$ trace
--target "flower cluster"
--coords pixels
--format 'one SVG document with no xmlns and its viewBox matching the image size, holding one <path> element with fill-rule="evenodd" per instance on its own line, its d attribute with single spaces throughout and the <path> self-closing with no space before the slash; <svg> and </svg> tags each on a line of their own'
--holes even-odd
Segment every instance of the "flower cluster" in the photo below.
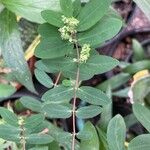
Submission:
<svg viewBox="0 0 150 150">
<path fill-rule="evenodd" d="M 64 23 L 66 25 L 61 28 L 59 28 L 59 32 L 61 33 L 61 38 L 64 40 L 70 40 L 68 41 L 72 43 L 75 42 L 75 38 L 74 40 L 73 36 L 77 31 L 76 30 L 77 24 L 78 26 L 79 21 L 73 17 L 69 18 L 68 18 L 64 16 L 62 16 L 62 20 Z"/>
<path fill-rule="evenodd" d="M 86 63 L 86 62 L 90 56 L 90 52 L 91 48 L 89 44 L 84 44 L 81 50 L 80 55 L 80 62 L 82 63 Z"/>
</svg>

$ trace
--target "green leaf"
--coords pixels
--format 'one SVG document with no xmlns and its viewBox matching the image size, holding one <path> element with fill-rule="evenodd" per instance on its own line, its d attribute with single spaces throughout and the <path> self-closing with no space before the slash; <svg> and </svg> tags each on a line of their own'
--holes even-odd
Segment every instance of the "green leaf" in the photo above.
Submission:
<svg viewBox="0 0 150 150">
<path fill-rule="evenodd" d="M 97 127 L 98 134 L 99 136 L 100 146 L 101 150 L 109 150 L 107 140 L 107 136 L 105 132 L 104 133 L 103 129 Z"/>
<path fill-rule="evenodd" d="M 67 17 L 72 17 L 73 15 L 73 7 L 72 0 L 60 0 L 60 4 L 62 11 L 63 14 Z"/>
<path fill-rule="evenodd" d="M 119 62 L 117 62 L 119 61 L 115 59 L 107 56 L 101 55 L 94 55 L 90 57 L 87 62 L 80 65 L 80 74 L 86 74 L 90 77 L 91 77 L 95 74 L 101 74 L 106 72 L 112 69 L 117 66 Z M 81 76 L 81 80 L 83 78 L 85 78 Z"/>
<path fill-rule="evenodd" d="M 37 80 L 43 85 L 48 88 L 54 87 L 52 86 L 54 85 L 52 80 L 45 72 L 41 70 L 35 69 L 34 73 Z"/>
<path fill-rule="evenodd" d="M 4 138 L 2 139 L 10 141 L 19 142 L 20 140 L 20 135 L 19 137 L 21 130 L 19 128 L 9 125 L 5 124 L 1 124 L 3 125 L 0 125 L 0 138 Z"/>
<path fill-rule="evenodd" d="M 0 94 L 0 98 L 5 98 L 11 96 L 14 92 L 15 94 L 16 90 L 15 87 L 14 87 L 10 85 L 4 84 L 0 84 L 0 92 L 1 90 Z"/>
<path fill-rule="evenodd" d="M 45 59 L 50 59 L 57 58 L 63 56 L 64 56 L 69 53 L 69 52 L 73 50 L 73 46 L 68 42 L 61 39 L 60 32 L 59 34 L 58 29 L 51 25 L 47 24 L 44 24 L 40 26 L 39 31 L 39 32 L 42 36 L 42 38 L 40 44 L 36 47 L 35 54 L 37 57 Z"/>
<path fill-rule="evenodd" d="M 79 23 L 78 29 L 76 30 L 80 31 L 84 31 L 90 28 L 94 25 L 104 16 L 108 9 L 110 4 L 110 0 L 92 0 L 84 6 L 81 10 L 80 13 L 77 18 L 80 22 Z"/>
<path fill-rule="evenodd" d="M 25 60 L 23 50 L 21 44 L 21 40 L 19 34 L 18 28 L 16 20 L 16 16 L 7 10 L 5 9 L 0 15 L 0 47 L 2 51 L 2 55 L 6 64 L 8 68 L 10 68 L 12 72 L 12 76 L 19 82 L 22 84 L 32 92 L 35 92 L 34 86 L 33 85 L 31 73 L 30 73 L 27 62 Z"/>
<path fill-rule="evenodd" d="M 1 117 L 5 120 L 4 121 L 13 126 L 18 126 L 18 119 L 16 115 L 17 114 L 15 114 L 9 110 L 5 108 L 1 107 L 0 108 L 0 113 Z"/>
<path fill-rule="evenodd" d="M 102 19 L 99 22 L 89 30 L 83 33 L 79 33 L 78 36 L 78 40 L 81 45 L 85 44 L 86 43 L 91 45 L 92 46 L 96 46 L 104 43 L 105 41 L 110 39 L 114 37 L 120 30 L 122 26 L 122 21 L 119 19 L 107 17 L 106 17 Z"/>
<path fill-rule="evenodd" d="M 124 120 L 127 128 L 129 128 L 138 122 L 138 121 L 133 113 L 131 114 L 130 114 L 126 116 L 125 116 Z"/>
<path fill-rule="evenodd" d="M 47 91 L 42 97 L 42 100 L 46 102 L 51 103 L 57 104 L 62 103 L 67 101 L 69 102 L 73 96 L 73 88 L 71 87 L 66 87 L 62 85 L 58 86 L 57 86 L 52 89 Z"/>
<path fill-rule="evenodd" d="M 44 10 L 44 12 L 43 10 L 41 14 L 45 21 L 54 26 L 59 27 L 63 27 L 64 25 L 63 21 L 62 20 L 62 16 L 63 14 L 62 13 L 51 10 Z"/>
<path fill-rule="evenodd" d="M 42 107 L 42 103 L 36 99 L 28 96 L 25 96 L 21 98 L 20 101 L 23 105 L 25 107 L 31 110 L 36 112 L 40 112 Z"/>
<path fill-rule="evenodd" d="M 138 102 L 144 103 L 143 102 L 144 98 L 150 93 L 150 76 L 146 76 L 136 81 L 133 85 L 131 89 L 132 94 L 132 98 L 135 103 Z"/>
<path fill-rule="evenodd" d="M 53 139 L 50 135 L 44 134 L 30 134 L 32 135 L 28 135 L 26 138 L 27 143 L 30 144 L 47 144 L 52 142 L 53 140 Z"/>
<path fill-rule="evenodd" d="M 110 103 L 104 107 L 101 114 L 101 118 L 99 122 L 100 126 L 103 131 L 106 131 L 107 129 L 107 127 L 112 117 L 112 103 L 113 102 Z M 112 96 L 111 88 L 110 85 L 107 89 L 106 93 L 107 91 L 106 95 L 107 93 L 107 95 L 111 100 L 112 101 Z"/>
<path fill-rule="evenodd" d="M 114 96 L 125 98 L 128 98 L 128 96 L 129 98 L 128 93 L 130 89 L 130 87 L 126 87 L 128 88 L 122 89 L 112 93 L 113 97 Z"/>
<path fill-rule="evenodd" d="M 141 149 L 145 150 L 149 150 L 150 146 L 150 141 L 149 143 L 150 139 L 150 134 L 145 134 L 138 136 L 135 138 L 129 143 L 128 150 L 141 150 Z"/>
<path fill-rule="evenodd" d="M 86 63 L 84 63 L 80 64 L 79 69 L 80 67 L 80 80 L 86 80 L 91 78 L 96 74 L 101 74 L 110 70 L 117 66 L 118 62 L 117 60 L 107 56 L 99 55 L 94 55 L 92 56 L 88 59 Z M 64 75 L 65 76 L 69 78 L 75 79 L 76 77 L 77 64 L 70 59 L 71 60 L 65 63 L 68 63 L 66 68 L 61 68 L 65 71 L 63 71 Z"/>
<path fill-rule="evenodd" d="M 84 130 L 85 134 L 86 132 L 91 133 L 91 138 L 89 139 L 84 138 L 81 140 L 80 149 L 78 150 L 99 150 L 100 146 L 99 148 L 99 140 L 96 129 L 95 128 L 90 122 L 87 122 L 84 126 L 83 132 Z"/>
<path fill-rule="evenodd" d="M 138 61 L 142 60 L 146 58 L 144 50 L 141 44 L 135 39 L 133 39 L 132 42 L 133 46 L 132 44 L 133 50 L 133 57 L 134 61 Z"/>
<path fill-rule="evenodd" d="M 109 79 L 103 82 L 97 86 L 97 88 L 103 91 L 106 91 L 109 86 L 110 86 L 112 90 L 117 88 L 124 84 L 131 78 L 130 74 L 125 73 L 121 73 L 117 75 L 112 77 L 112 78 Z"/>
<path fill-rule="evenodd" d="M 133 106 L 133 110 L 134 114 L 140 123 L 150 132 L 150 110 L 144 106 L 140 104 L 134 104 Z"/>
<path fill-rule="evenodd" d="M 150 61 L 148 60 L 141 60 L 143 61 L 139 61 L 130 65 L 128 65 L 125 69 L 124 67 L 123 72 L 131 74 L 134 74 L 142 70 L 149 69 L 150 69 Z"/>
<path fill-rule="evenodd" d="M 33 115 L 25 119 L 24 124 L 25 122 L 24 127 L 28 129 L 26 130 L 28 130 L 33 133 L 35 131 L 36 127 L 43 123 L 43 122 L 45 118 L 43 114 L 37 114 Z"/>
<path fill-rule="evenodd" d="M 53 142 L 49 144 L 49 149 L 47 150 L 61 150 L 59 146 L 59 145 L 60 144 L 55 141 L 53 141 Z M 42 150 L 43 150 L 43 149 L 42 148 Z"/>
<path fill-rule="evenodd" d="M 81 8 L 81 1 L 79 0 L 75 0 L 73 3 L 74 10 L 73 15 L 74 16 L 76 17 L 80 12 Z"/>
<path fill-rule="evenodd" d="M 69 107 L 61 105 L 55 104 L 48 104 L 44 105 L 42 109 L 44 113 L 45 113 L 47 117 L 52 118 L 67 118 L 71 117 L 72 113 L 72 111 Z"/>
<path fill-rule="evenodd" d="M 126 135 L 126 128 L 125 123 L 123 119 L 120 115 L 118 115 L 114 117 L 109 123 L 107 131 L 107 137 L 109 148 L 111 150 L 124 150 L 125 148 L 124 144 Z"/>
<path fill-rule="evenodd" d="M 91 78 L 96 74 L 101 74 L 108 71 L 112 69 L 116 66 L 117 66 L 119 62 L 115 59 L 107 56 L 99 55 L 93 55 L 86 61 L 88 62 L 80 64 L 80 80 L 86 80 Z M 39 62 L 38 65 L 38 67 L 36 63 L 36 66 L 40 69 L 41 69 L 48 72 L 54 72 L 52 73 L 58 72 L 62 72 L 62 74 L 66 77 L 73 79 L 75 79 L 76 78 L 77 64 L 78 63 L 74 62 L 73 58 L 56 58 L 58 59 L 46 60 L 42 60 L 42 62 Z"/>
<path fill-rule="evenodd" d="M 79 118 L 85 119 L 90 118 L 92 118 L 100 114 L 102 110 L 102 108 L 98 106 L 90 105 L 91 106 L 87 106 L 79 108 L 76 112 L 76 116 Z"/>
<path fill-rule="evenodd" d="M 150 1 L 148 0 L 141 0 L 143 1 L 139 0 L 133 0 L 138 6 L 145 14 L 148 18 L 150 21 Z"/>
<path fill-rule="evenodd" d="M 95 88 L 88 86 L 83 86 L 79 88 L 77 93 L 77 97 L 81 99 L 82 100 L 94 105 L 99 105 L 104 106 L 109 104 L 110 102 L 111 104 L 111 100 L 105 95 L 107 94 L 105 94 L 101 91 Z"/>
<path fill-rule="evenodd" d="M 59 2 L 58 0 L 52 1 L 54 0 L 44 0 L 40 1 L 34 0 L 30 1 L 32 0 L 26 0 L 24 3 L 24 0 L 1 0 L 4 5 L 11 11 L 15 13 L 19 16 L 23 17 L 30 21 L 39 23 L 43 23 L 44 21 L 44 19 L 42 19 L 41 14 L 42 11 L 47 9 L 56 10 L 60 10 Z"/>
</svg>

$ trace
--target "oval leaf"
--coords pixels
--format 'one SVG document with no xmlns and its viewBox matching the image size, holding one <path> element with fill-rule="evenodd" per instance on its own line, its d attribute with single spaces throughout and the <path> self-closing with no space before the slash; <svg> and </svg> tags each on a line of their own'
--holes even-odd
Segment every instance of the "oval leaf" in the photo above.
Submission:
<svg viewBox="0 0 150 150">
<path fill-rule="evenodd" d="M 140 123 L 150 132 L 150 110 L 144 106 L 140 104 L 134 104 L 133 106 L 133 110 L 134 114 Z"/>
<path fill-rule="evenodd" d="M 87 106 L 79 108 L 76 112 L 76 116 L 79 118 L 85 119 L 90 118 L 92 118 L 98 115 L 102 112 L 102 108 L 98 106 L 90 105 L 91 106 Z"/>
<path fill-rule="evenodd" d="M 30 144 L 47 144 L 52 142 L 53 140 L 53 139 L 50 135 L 44 134 L 30 134 L 32 135 L 28 135 L 26 138 L 27 143 Z"/>
<path fill-rule="evenodd" d="M 96 130 L 94 126 L 89 122 L 87 122 L 84 126 L 84 127 L 83 131 L 81 131 L 83 135 L 84 132 L 86 137 L 86 133 L 90 133 L 91 136 L 90 137 L 92 138 L 88 139 L 87 139 L 83 137 L 83 139 L 81 139 L 80 149 L 78 150 L 99 150 L 100 146 L 99 148 L 99 138 Z"/>
<path fill-rule="evenodd" d="M 1 116 L 4 120 L 5 121 L 9 124 L 13 126 L 18 126 L 18 119 L 16 115 L 17 114 L 15 114 L 9 110 L 5 108 L 1 107 L 0 108 L 0 114 Z"/>
<path fill-rule="evenodd" d="M 57 87 L 55 87 L 52 89 L 48 91 L 42 96 L 42 100 L 47 102 L 49 103 L 53 103 L 57 104 L 62 103 L 67 101 L 69 102 L 73 96 L 73 88 L 71 87 L 66 87 L 62 85 L 61 85 Z"/>
<path fill-rule="evenodd" d="M 66 17 L 72 17 L 73 13 L 73 7 L 72 0 L 60 0 L 60 4 L 62 12 Z"/>
<path fill-rule="evenodd" d="M 107 132 L 107 140 L 109 147 L 110 150 L 124 150 L 125 148 L 124 144 L 126 135 L 126 128 L 125 123 L 123 119 L 120 115 L 115 116 L 110 122 L 109 121 Z"/>
<path fill-rule="evenodd" d="M 45 113 L 47 117 L 52 118 L 67 118 L 71 117 L 72 113 L 72 111 L 69 107 L 61 105 L 53 104 L 48 104 L 44 105 L 42 109 L 44 113 Z"/>
<path fill-rule="evenodd" d="M 87 86 L 83 86 L 79 88 L 77 93 L 77 97 L 81 99 L 82 100 L 94 105 L 99 105 L 104 106 L 110 103 L 111 103 L 111 101 L 107 96 L 106 94 L 105 94 L 101 91 L 95 88 Z"/>
<path fill-rule="evenodd" d="M 0 92 L 1 90 L 0 94 L 0 98 L 6 98 L 10 96 L 14 93 L 16 92 L 16 90 L 13 86 L 4 84 L 0 84 Z"/>
<path fill-rule="evenodd" d="M 77 18 L 80 22 L 79 21 L 78 31 L 83 31 L 88 29 L 97 23 L 104 15 L 107 11 L 109 7 L 110 3 L 110 0 L 90 0 L 90 2 L 89 2 L 81 9 L 80 13 Z"/>
<path fill-rule="evenodd" d="M 3 138 L 4 140 L 17 142 L 17 143 L 20 142 L 20 135 L 21 131 L 20 128 L 15 127 L 10 125 L 5 124 L 1 124 L 3 125 L 0 125 L 0 138 Z"/>
<path fill-rule="evenodd" d="M 51 10 L 44 10 L 44 12 L 43 10 L 41 14 L 45 21 L 54 26 L 59 27 L 63 27 L 64 25 L 63 20 L 62 22 L 62 18 L 63 14 L 62 14 L 59 12 L 58 12 Z"/>
<path fill-rule="evenodd" d="M 52 80 L 45 72 L 41 70 L 35 69 L 35 71 L 34 71 L 36 79 L 43 85 L 48 88 L 54 87 L 52 86 L 54 85 Z"/>
<path fill-rule="evenodd" d="M 79 43 L 83 45 L 84 44 L 86 43 L 91 45 L 92 46 L 96 46 L 104 43 L 105 41 L 110 39 L 114 37 L 120 30 L 122 26 L 122 21 L 118 19 L 114 18 L 106 17 L 108 18 L 104 18 L 98 22 L 94 27 L 89 30 L 83 33 L 79 33 L 78 35 L 78 39 Z"/>
<path fill-rule="evenodd" d="M 150 139 L 150 134 L 145 134 L 141 135 L 135 138 L 129 143 L 128 150 L 141 150 L 141 149 L 145 150 L 149 150 L 150 148 L 150 141 L 149 143 Z"/>
<path fill-rule="evenodd" d="M 40 102 L 38 101 L 40 100 L 37 100 L 31 97 L 25 96 L 21 98 L 20 101 L 23 105 L 25 107 L 31 110 L 36 112 L 40 112 L 42 107 L 42 103 Z"/>
</svg>

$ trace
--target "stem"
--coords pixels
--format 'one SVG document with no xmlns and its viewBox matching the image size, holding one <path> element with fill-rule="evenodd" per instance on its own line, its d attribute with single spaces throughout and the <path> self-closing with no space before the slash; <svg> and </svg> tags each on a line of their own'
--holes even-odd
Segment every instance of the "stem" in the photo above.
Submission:
<svg viewBox="0 0 150 150">
<path fill-rule="evenodd" d="M 25 130 L 23 124 L 20 126 L 22 130 L 21 133 L 21 138 L 22 150 L 26 150 L 26 145 L 25 134 Z"/>
<path fill-rule="evenodd" d="M 59 72 L 59 73 L 54 84 L 54 87 L 57 86 L 58 83 L 61 76 L 61 72 Z"/>
<path fill-rule="evenodd" d="M 79 66 L 79 59 L 80 57 L 78 45 L 76 42 L 75 45 L 77 53 L 77 63 L 78 61 L 77 69 L 76 78 L 76 82 L 74 87 L 74 91 L 73 104 L 72 112 L 73 114 L 73 123 L 72 121 L 73 128 L 72 139 L 72 143 L 71 150 L 75 150 L 75 144 L 76 130 L 76 115 L 75 117 L 76 113 L 75 115 L 76 111 L 76 102 L 77 98 L 76 94 L 77 96 L 77 92 L 79 85 L 79 77 L 80 73 Z"/>
</svg>

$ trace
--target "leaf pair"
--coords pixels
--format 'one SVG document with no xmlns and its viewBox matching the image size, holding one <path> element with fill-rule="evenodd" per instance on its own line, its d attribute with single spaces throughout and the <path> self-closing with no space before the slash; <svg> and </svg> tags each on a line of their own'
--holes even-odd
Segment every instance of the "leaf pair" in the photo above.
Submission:
<svg viewBox="0 0 150 150">
<path fill-rule="evenodd" d="M 106 72 L 115 67 L 118 63 L 118 61 L 117 60 L 107 56 L 99 55 L 92 55 L 87 61 L 86 63 L 80 64 L 79 69 L 80 67 L 80 80 L 85 80 L 89 79 L 93 77 L 93 75 L 97 74 L 101 74 Z M 55 73 L 57 72 L 61 72 L 65 75 L 63 76 L 73 79 L 77 78 L 76 77 L 76 73 L 77 67 L 78 67 L 76 62 L 74 62 L 73 58 L 59 58 L 55 59 L 50 59 L 42 60 L 37 62 L 36 65 L 37 68 L 46 72 L 51 72 Z"/>
<path fill-rule="evenodd" d="M 19 144 L 22 137 L 22 136 L 25 136 L 26 142 L 29 144 L 45 144 L 49 143 L 53 141 L 53 139 L 50 135 L 44 134 L 40 134 L 36 132 L 41 128 L 41 130 L 44 130 L 40 127 L 44 120 L 44 115 L 41 114 L 33 115 L 29 117 L 24 119 L 23 126 L 20 126 L 19 122 L 19 118 L 12 112 L 5 108 L 1 107 L 0 110 L 0 114 L 2 118 L 4 121 L 4 123 L 0 125 L 0 137 L 4 139 L 9 141 L 13 141 Z M 22 129 L 23 127 L 25 131 L 24 135 L 22 135 Z"/>
</svg>

